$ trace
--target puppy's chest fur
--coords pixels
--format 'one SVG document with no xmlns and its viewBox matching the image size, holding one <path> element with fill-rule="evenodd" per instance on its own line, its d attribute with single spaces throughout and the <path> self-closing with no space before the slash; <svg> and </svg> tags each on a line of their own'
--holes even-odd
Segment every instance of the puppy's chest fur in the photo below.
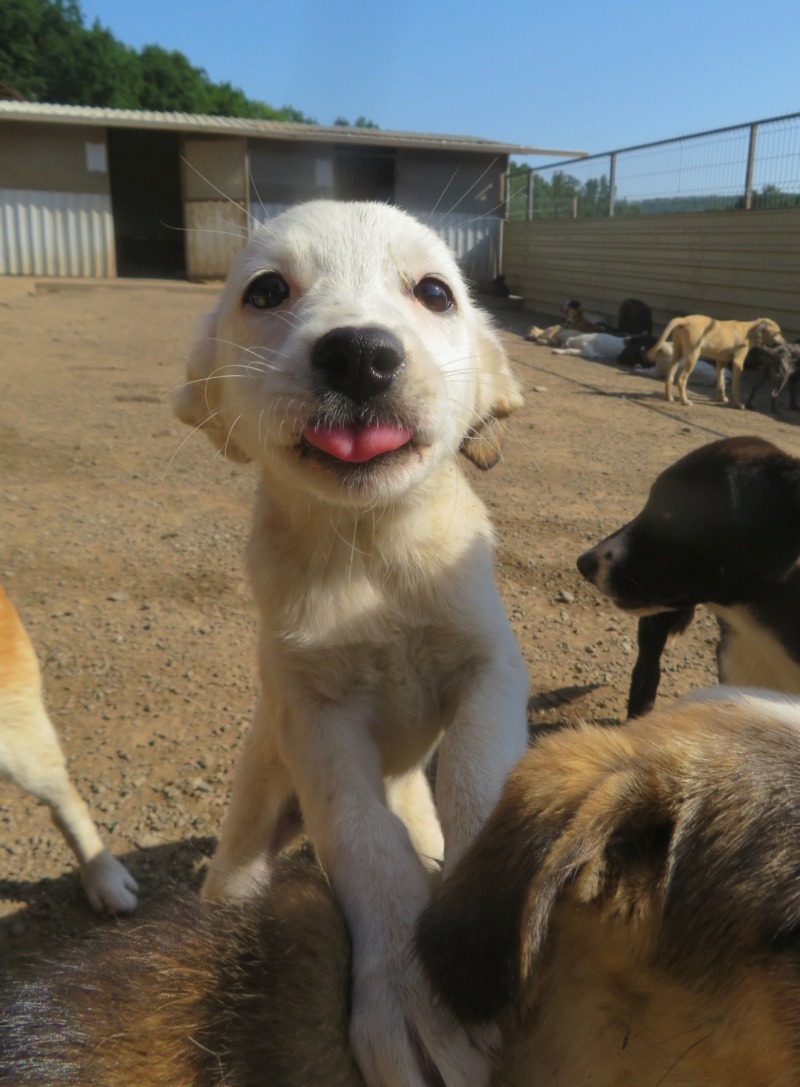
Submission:
<svg viewBox="0 0 800 1087">
<path fill-rule="evenodd" d="M 501 640 L 511 635 L 493 580 L 490 528 L 482 505 L 461 479 L 460 497 L 438 524 L 428 516 L 416 521 L 414 508 L 343 525 L 333 510 L 319 521 L 317 534 L 306 527 L 296 534 L 281 513 L 264 506 L 258 515 L 248 555 L 248 569 L 261 616 L 260 659 L 262 681 L 272 700 L 294 712 L 303 705 L 347 707 L 349 712 L 365 714 L 379 739 L 388 771 L 406 769 L 405 763 L 422 757 L 451 718 L 465 689 Z M 470 526 L 470 533 L 447 531 L 452 518 L 464 518 Z"/>
<path fill-rule="evenodd" d="M 781 639 L 759 620 L 746 605 L 724 606 L 709 603 L 709 608 L 721 622 L 721 638 L 718 649 L 719 676 L 721 681 L 739 686 L 750 686 L 774 689 L 793 694 L 800 694 L 800 661 L 796 660 Z"/>
</svg>

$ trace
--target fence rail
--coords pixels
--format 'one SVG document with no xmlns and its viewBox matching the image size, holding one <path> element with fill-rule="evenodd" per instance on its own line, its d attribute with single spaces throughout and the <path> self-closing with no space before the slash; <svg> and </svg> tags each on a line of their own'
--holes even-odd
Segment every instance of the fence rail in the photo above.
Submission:
<svg viewBox="0 0 800 1087">
<path fill-rule="evenodd" d="M 565 160 L 538 167 L 512 170 L 510 181 L 510 219 L 589 218 L 697 211 L 800 207 L 800 112 L 607 152 L 578 159 Z"/>
</svg>

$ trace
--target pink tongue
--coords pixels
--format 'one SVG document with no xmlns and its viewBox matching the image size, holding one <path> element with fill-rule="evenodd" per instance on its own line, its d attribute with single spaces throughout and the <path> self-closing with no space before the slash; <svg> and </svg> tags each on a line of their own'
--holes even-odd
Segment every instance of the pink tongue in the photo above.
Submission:
<svg viewBox="0 0 800 1087">
<path fill-rule="evenodd" d="M 346 462 L 364 462 L 380 454 L 399 448 L 412 438 L 411 430 L 398 425 L 380 424 L 363 425 L 335 426 L 306 430 L 303 435 L 310 444 L 336 458 Z"/>
</svg>

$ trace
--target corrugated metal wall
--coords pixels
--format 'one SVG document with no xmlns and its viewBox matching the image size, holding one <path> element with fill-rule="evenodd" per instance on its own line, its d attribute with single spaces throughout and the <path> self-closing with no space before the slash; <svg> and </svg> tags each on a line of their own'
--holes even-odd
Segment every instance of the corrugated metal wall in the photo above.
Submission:
<svg viewBox="0 0 800 1087">
<path fill-rule="evenodd" d="M 553 315 L 566 298 L 578 298 L 586 308 L 614 316 L 622 299 L 636 296 L 652 306 L 657 323 L 664 324 L 675 315 L 697 312 L 724 319 L 770 316 L 792 337 L 800 334 L 800 209 L 653 215 L 599 219 L 510 222 L 505 225 L 503 248 L 503 271 L 512 290 L 525 296 L 527 308 Z"/>
<path fill-rule="evenodd" d="M 195 200 L 185 202 L 186 251 L 186 273 L 189 280 L 220 279 L 225 277 L 232 258 L 245 244 L 248 234 L 248 220 L 246 208 L 242 205 L 228 200 Z"/>
<path fill-rule="evenodd" d="M 464 273 L 474 282 L 493 279 L 500 271 L 503 220 L 492 216 L 477 217 L 471 214 L 452 212 L 445 214 L 416 212 L 416 217 L 436 231 L 447 243 L 454 252 Z"/>
<path fill-rule="evenodd" d="M 0 274 L 90 277 L 103 277 L 116 275 L 113 220 L 109 195 L 0 189 Z"/>
</svg>

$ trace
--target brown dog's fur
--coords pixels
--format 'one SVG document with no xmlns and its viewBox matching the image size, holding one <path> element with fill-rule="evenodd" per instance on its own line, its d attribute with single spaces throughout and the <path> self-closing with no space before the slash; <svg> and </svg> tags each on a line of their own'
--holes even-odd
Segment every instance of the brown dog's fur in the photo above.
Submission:
<svg viewBox="0 0 800 1087">
<path fill-rule="evenodd" d="M 587 726 L 542 738 L 514 773 L 495 813 L 424 916 L 419 930 L 421 951 L 439 993 L 468 1022 L 498 1018 L 506 1044 L 494 1072 L 493 1087 L 643 1087 L 673 1083 L 686 1087 L 783 1087 L 800 1083 L 800 958 L 800 702 L 720 688 L 714 701 L 689 701 L 612 730 Z M 47 1083 L 51 1087 L 262 1087 L 364 1087 L 347 1044 L 349 942 L 341 913 L 316 865 L 298 857 L 281 859 L 268 893 L 236 907 L 196 902 L 165 919 L 103 935 L 56 963 L 43 964 L 0 1001 L 0 1082 L 10 1087 Z"/>
<path fill-rule="evenodd" d="M 506 1056 L 500 1082 L 506 1087 L 611 1087 L 675 1083 L 683 1087 L 788 1085 L 800 1083 L 800 957 L 800 702 L 775 695 L 752 697 L 730 688 L 718 688 L 716 701 L 689 701 L 614 730 L 589 727 L 544 738 L 516 770 L 495 813 L 424 916 L 419 931 L 420 951 L 441 997 L 466 1022 L 505 1018 Z"/>
<path fill-rule="evenodd" d="M 665 399 L 671 403 L 673 378 L 680 365 L 677 377 L 678 390 L 681 404 L 689 406 L 686 389 L 689 376 L 701 355 L 713 359 L 717 368 L 716 399 L 722 403 L 728 403 L 724 382 L 724 368 L 730 362 L 732 369 L 732 395 L 734 408 L 743 408 L 740 393 L 740 381 L 745 359 L 750 348 L 763 345 L 770 346 L 784 342 L 779 326 L 771 319 L 762 317 L 748 322 L 731 320 L 721 321 L 702 315 L 691 315 L 673 319 L 667 326 L 658 341 L 647 353 L 649 361 L 655 361 L 661 347 L 672 335 L 673 347 L 673 361 L 665 380 Z"/>
</svg>

